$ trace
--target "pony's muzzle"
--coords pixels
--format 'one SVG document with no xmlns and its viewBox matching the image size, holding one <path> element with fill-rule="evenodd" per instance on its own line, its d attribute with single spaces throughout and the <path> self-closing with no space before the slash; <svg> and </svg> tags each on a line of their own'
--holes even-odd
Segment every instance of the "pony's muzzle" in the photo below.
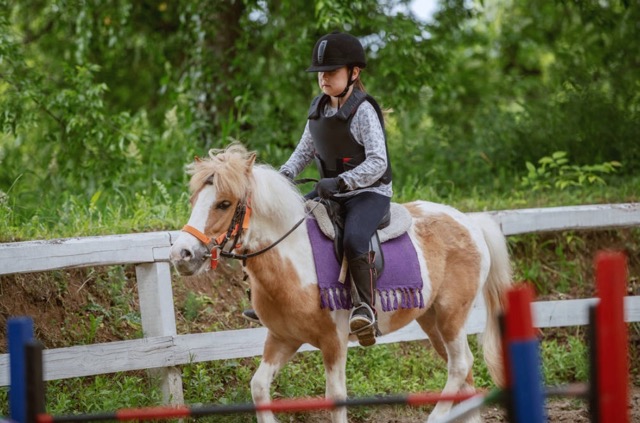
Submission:
<svg viewBox="0 0 640 423">
<path fill-rule="evenodd" d="M 206 249 L 200 246 L 196 246 L 194 247 L 186 245 L 174 244 L 170 251 L 170 260 L 174 267 L 180 275 L 189 276 L 205 271 L 209 263 L 210 254 Z"/>
</svg>

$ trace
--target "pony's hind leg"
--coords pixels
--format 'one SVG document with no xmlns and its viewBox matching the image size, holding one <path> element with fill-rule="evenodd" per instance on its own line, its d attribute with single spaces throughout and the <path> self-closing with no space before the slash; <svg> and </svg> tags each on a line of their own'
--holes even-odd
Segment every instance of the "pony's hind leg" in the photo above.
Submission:
<svg viewBox="0 0 640 423">
<path fill-rule="evenodd" d="M 464 325 L 467 314 L 462 310 L 445 309 L 436 305 L 435 312 L 435 328 L 429 328 L 432 332 L 436 330 L 439 335 L 439 340 L 446 351 L 448 376 L 447 381 L 442 391 L 444 393 L 451 394 L 461 392 L 474 392 L 472 371 L 473 357 L 470 349 Z M 452 407 L 453 403 L 449 401 L 439 401 L 429 416 L 429 422 L 436 420 L 449 412 Z M 465 421 L 477 421 L 478 416 Z M 441 346 L 436 344 L 436 349 L 439 353 Z"/>
<path fill-rule="evenodd" d="M 434 308 L 430 308 L 422 315 L 416 319 L 416 320 L 422 329 L 427 335 L 432 346 L 441 358 L 442 357 L 447 363 L 448 359 L 446 348 L 439 332 L 436 327 L 436 321 Z"/>
<path fill-rule="evenodd" d="M 442 391 L 444 394 L 467 393 L 474 393 L 472 370 L 473 357 L 468 344 L 466 332 L 462 329 L 459 335 L 454 339 L 444 343 L 448 355 L 447 366 L 448 376 L 447 381 Z M 447 414 L 451 410 L 453 403 L 449 401 L 441 401 L 436 404 L 429 417 L 428 422 L 434 421 Z M 463 420 L 466 422 L 472 422 L 479 421 L 479 415 Z"/>
<path fill-rule="evenodd" d="M 296 342 L 287 342 L 278 338 L 269 331 L 264 348 L 263 357 L 259 366 L 251 381 L 251 390 L 253 402 L 257 404 L 271 401 L 270 390 L 272 382 L 282 368 L 291 358 L 297 351 L 301 344 Z M 269 411 L 257 413 L 257 419 L 258 423 L 276 423 L 277 421 L 273 413 Z"/>
<path fill-rule="evenodd" d="M 447 364 L 449 361 L 447 349 L 441 335 L 436 326 L 435 312 L 433 308 L 431 308 L 416 320 L 428 336 L 431 343 L 436 352 L 442 357 Z M 473 375 L 471 369 L 470 369 L 462 386 L 459 390 L 461 392 L 474 392 L 473 381 Z M 471 352 L 468 348 L 467 361 L 472 364 L 473 358 Z M 475 421 L 472 419 L 467 419 L 466 422 Z M 441 409 L 445 408 L 441 405 Z"/>
<path fill-rule="evenodd" d="M 447 364 L 448 362 L 448 354 L 447 349 L 441 335 L 436 326 L 435 313 L 433 307 L 416 320 L 428 336 L 431 344 L 441 358 L 442 357 Z M 473 374 L 471 368 L 465 380 L 465 383 L 461 389 L 464 390 L 469 389 L 474 390 Z M 473 362 L 474 358 L 467 344 L 467 356 L 469 363 Z"/>
</svg>

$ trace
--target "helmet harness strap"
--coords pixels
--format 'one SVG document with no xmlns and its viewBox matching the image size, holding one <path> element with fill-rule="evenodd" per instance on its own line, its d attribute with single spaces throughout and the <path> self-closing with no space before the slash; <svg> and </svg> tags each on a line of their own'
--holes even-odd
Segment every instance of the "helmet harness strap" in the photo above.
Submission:
<svg viewBox="0 0 640 423">
<path fill-rule="evenodd" d="M 348 92 L 350 87 L 355 83 L 355 80 L 352 80 L 353 72 L 353 66 L 349 65 L 348 68 L 348 81 L 346 86 L 342 93 L 337 96 L 338 100 L 338 111 L 340 108 L 340 99 L 344 97 Z"/>
</svg>

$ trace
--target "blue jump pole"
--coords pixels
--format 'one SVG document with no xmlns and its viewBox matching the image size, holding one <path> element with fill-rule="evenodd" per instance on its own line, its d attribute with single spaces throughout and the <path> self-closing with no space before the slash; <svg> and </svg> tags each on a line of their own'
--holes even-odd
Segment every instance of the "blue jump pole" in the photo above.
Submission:
<svg viewBox="0 0 640 423">
<path fill-rule="evenodd" d="M 9 407 L 10 419 L 18 423 L 27 423 L 27 393 L 26 370 L 25 347 L 27 343 L 33 340 L 33 322 L 31 318 L 27 317 L 15 317 L 9 319 L 7 325 L 10 374 Z"/>
</svg>

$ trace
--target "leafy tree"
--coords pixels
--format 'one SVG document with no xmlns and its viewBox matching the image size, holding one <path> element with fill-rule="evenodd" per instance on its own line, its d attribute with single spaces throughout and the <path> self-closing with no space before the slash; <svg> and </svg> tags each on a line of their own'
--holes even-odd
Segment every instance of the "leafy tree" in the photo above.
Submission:
<svg viewBox="0 0 640 423">
<path fill-rule="evenodd" d="M 638 105 L 637 84 L 639 73 L 635 48 L 639 29 L 637 25 L 640 9 L 637 2 L 610 2 L 606 3 L 520 0 L 507 2 L 488 1 L 478 2 L 468 9 L 462 2 L 449 1 L 443 8 L 434 29 L 434 39 L 449 52 L 444 73 L 434 89 L 434 96 L 428 104 L 428 114 L 434 121 L 436 142 L 426 142 L 435 149 L 442 145 L 442 155 L 448 162 L 449 173 L 461 173 L 460 169 L 470 169 L 468 176 L 475 183 L 503 169 L 520 170 L 526 161 L 533 161 L 559 150 L 567 151 L 580 164 L 613 160 L 625 163 L 624 173 L 638 170 L 638 143 L 633 141 L 639 129 Z"/>
<path fill-rule="evenodd" d="M 421 22 L 407 12 L 409 0 L 268 0 L 205 0 L 101 2 L 97 0 L 0 0 L 0 185 L 5 204 L 20 205 L 27 220 L 42 207 L 54 208 L 71 198 L 99 199 L 97 207 L 119 197 L 127 204 L 137 204 L 135 194 L 156 191 L 159 183 L 177 196 L 184 191 L 183 165 L 193 156 L 237 138 L 260 152 L 262 160 L 278 165 L 291 153 L 303 129 L 309 102 L 318 91 L 315 75 L 305 73 L 315 39 L 332 30 L 348 31 L 362 39 L 369 61 L 363 76 L 366 87 L 387 109 L 388 135 L 397 187 L 433 185 L 435 194 L 446 196 L 449 189 L 511 189 L 527 171 L 525 162 L 535 163 L 557 151 L 566 151 L 578 167 L 613 161 L 622 163 L 620 174 L 631 174 L 640 168 L 639 69 L 636 48 L 640 35 L 638 2 L 569 2 L 557 0 L 466 1 L 443 0 L 432 22 Z"/>
</svg>

